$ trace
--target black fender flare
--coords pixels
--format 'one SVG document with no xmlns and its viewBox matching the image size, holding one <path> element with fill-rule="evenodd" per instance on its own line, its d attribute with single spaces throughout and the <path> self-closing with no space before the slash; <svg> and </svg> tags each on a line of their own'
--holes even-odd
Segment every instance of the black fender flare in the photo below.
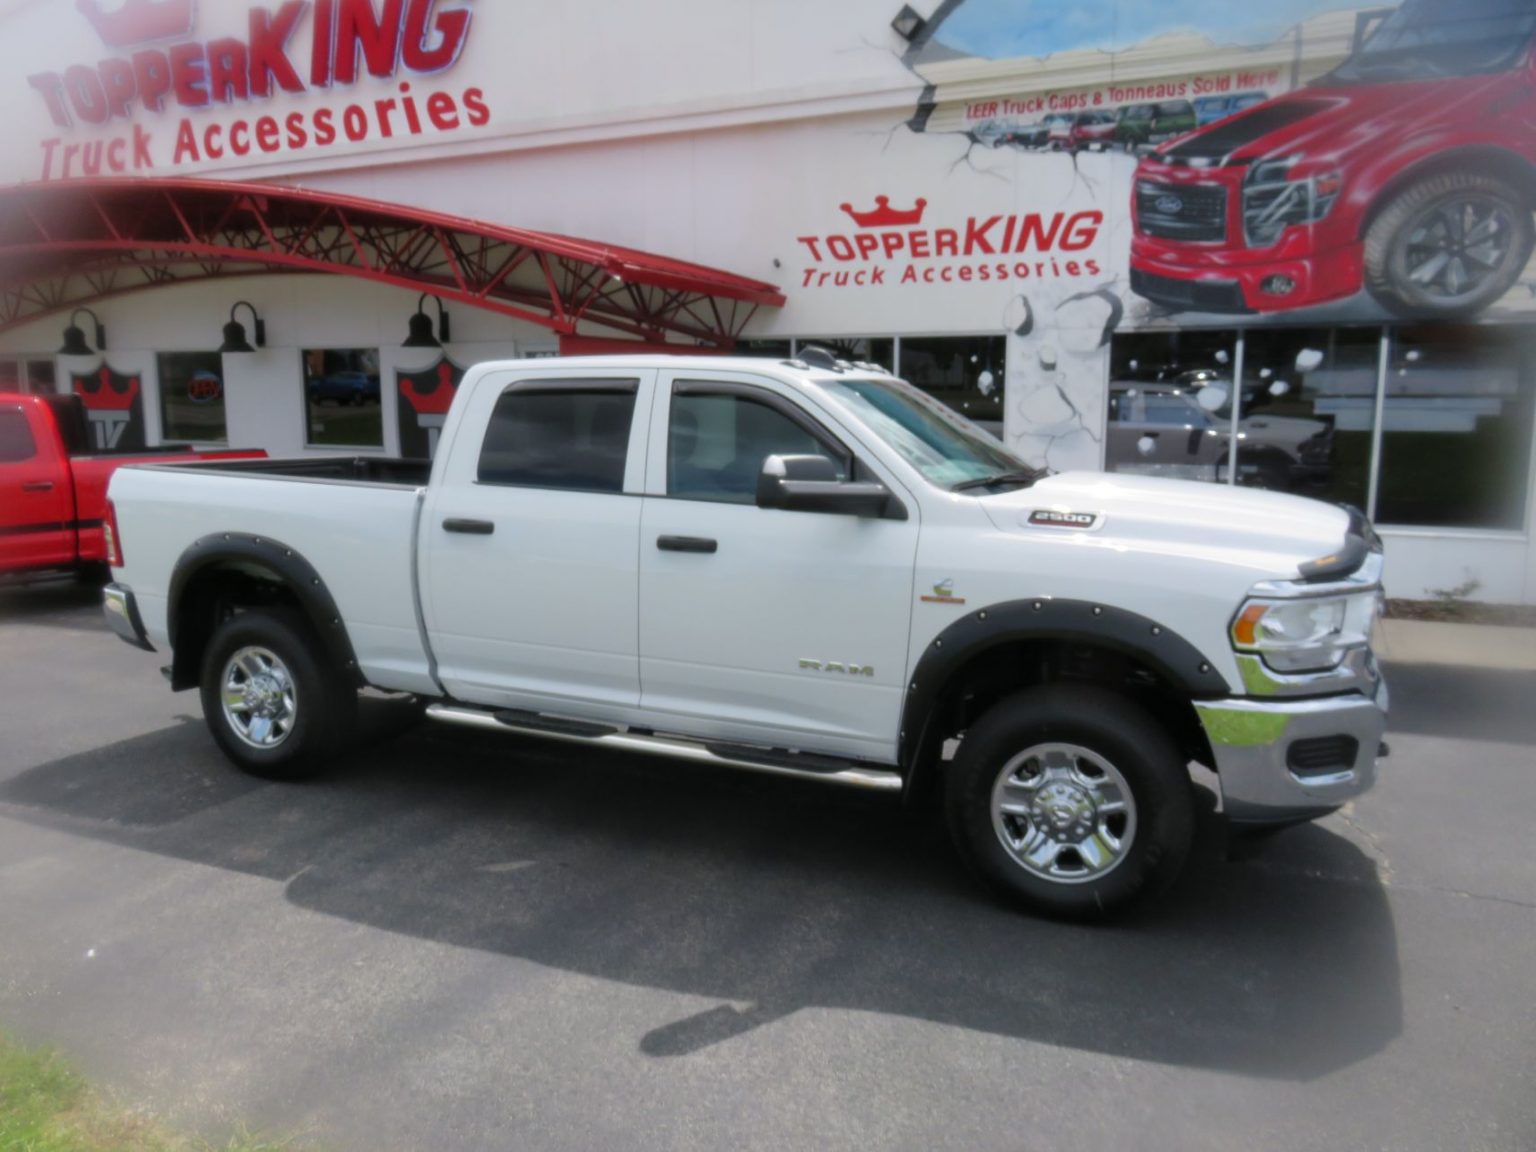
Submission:
<svg viewBox="0 0 1536 1152">
<path fill-rule="evenodd" d="M 175 691 L 197 686 L 200 660 L 177 644 L 177 633 L 184 595 L 197 576 L 212 567 L 223 566 L 239 571 L 257 568 L 277 574 L 282 587 L 293 594 L 335 667 L 359 686 L 364 684 L 341 612 L 318 571 L 302 554 L 279 540 L 245 533 L 217 533 L 203 536 L 188 546 L 177 560 L 170 580 L 167 604 L 167 629 L 173 653 L 172 686 Z"/>
<path fill-rule="evenodd" d="M 928 643 L 909 680 L 901 721 L 898 761 L 909 782 L 929 752 L 935 736 L 930 730 L 940 697 L 953 676 L 966 663 L 990 649 L 1019 642 L 1062 641 L 1093 645 L 1130 656 L 1192 699 L 1228 696 L 1233 690 L 1209 658 L 1177 632 L 1135 612 L 1085 601 L 1043 597 L 992 604 L 955 620 Z"/>
</svg>

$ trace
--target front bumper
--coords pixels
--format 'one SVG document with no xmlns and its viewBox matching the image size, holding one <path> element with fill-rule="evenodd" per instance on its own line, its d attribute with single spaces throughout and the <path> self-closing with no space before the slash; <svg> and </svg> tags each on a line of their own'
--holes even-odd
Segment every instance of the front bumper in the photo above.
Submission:
<svg viewBox="0 0 1536 1152">
<path fill-rule="evenodd" d="M 1386 723 L 1388 696 L 1385 681 L 1377 679 L 1372 696 L 1355 693 L 1321 698 L 1287 700 L 1239 698 L 1196 702 L 1196 708 L 1211 745 L 1221 789 L 1223 810 L 1230 822 L 1250 825 L 1281 824 L 1311 819 L 1333 810 L 1374 786 Z"/>
<path fill-rule="evenodd" d="M 1131 284 L 1133 292 L 1172 309 L 1233 313 L 1276 312 L 1314 306 L 1347 297 L 1359 291 L 1363 283 L 1363 246 L 1355 244 L 1320 255 L 1273 260 L 1241 250 L 1202 251 L 1205 246 L 1189 243 L 1182 252 L 1171 245 L 1138 237 L 1133 242 L 1131 258 Z M 1290 284 L 1284 293 L 1265 290 L 1279 277 Z"/>
<path fill-rule="evenodd" d="M 129 644 L 146 651 L 156 651 L 149 642 L 132 590 L 124 586 L 112 582 L 105 587 L 103 597 L 103 611 L 106 622 L 113 632 Z"/>
</svg>

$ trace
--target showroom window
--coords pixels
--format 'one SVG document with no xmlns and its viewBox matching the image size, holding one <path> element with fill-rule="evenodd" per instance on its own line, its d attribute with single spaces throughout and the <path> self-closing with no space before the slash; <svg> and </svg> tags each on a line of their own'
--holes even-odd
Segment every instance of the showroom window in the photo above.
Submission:
<svg viewBox="0 0 1536 1152">
<path fill-rule="evenodd" d="M 957 412 L 975 422 L 1001 440 L 1003 433 L 1003 384 L 1006 354 L 1006 338 L 1001 336 L 970 336 L 966 337 L 902 337 L 899 343 L 899 375 Z"/>
<path fill-rule="evenodd" d="M 0 358 L 0 391 L 22 392 L 37 395 L 51 395 L 57 392 L 55 363 L 52 357 L 38 355 L 34 357 Z"/>
<path fill-rule="evenodd" d="M 1449 528 L 1522 529 L 1525 523 L 1536 376 L 1536 344 L 1527 328 L 1429 325 L 1396 329 L 1391 338 L 1382 401 L 1382 429 L 1376 517 L 1380 523 Z"/>
<path fill-rule="evenodd" d="M 896 362 L 895 340 L 891 338 L 849 337 L 815 338 L 796 342 L 797 349 L 807 344 L 820 346 L 829 350 L 836 358 L 853 362 L 875 363 L 887 371 L 894 371 Z"/>
<path fill-rule="evenodd" d="M 221 355 L 217 352 L 172 352 L 159 354 L 157 360 L 163 440 L 169 442 L 223 442 L 227 440 L 227 429 Z"/>
<path fill-rule="evenodd" d="M 1230 402 L 1237 338 L 1233 332 L 1185 331 L 1181 332 L 1135 334 L 1116 338 L 1112 345 L 1105 455 L 1106 470 L 1214 482 L 1226 482 L 1229 461 L 1230 428 L 1217 414 Z"/>
<path fill-rule="evenodd" d="M 378 350 L 373 348 L 309 349 L 302 352 L 306 411 L 306 445 L 383 448 L 383 428 Z"/>
<path fill-rule="evenodd" d="M 1375 395 L 1380 355 L 1380 331 L 1376 328 L 1337 328 L 1333 329 L 1257 329 L 1246 331 L 1243 346 L 1243 385 L 1238 399 L 1238 483 L 1365 508 L 1368 500 Z M 1233 411 L 1229 403 L 1214 413 L 1222 424 L 1229 426 Z"/>
<path fill-rule="evenodd" d="M 737 341 L 732 353 L 737 356 L 781 359 L 790 358 L 793 354 L 793 341 L 789 339 L 742 339 Z"/>
<path fill-rule="evenodd" d="M 1375 327 L 1279 328 L 1127 334 L 1113 340 L 1106 459 L 1108 470 L 1185 476 L 1279 490 L 1365 509 L 1384 526 L 1510 530 L 1524 529 L 1530 485 L 1532 425 L 1536 415 L 1536 339 L 1527 327 L 1426 324 L 1385 330 Z M 1229 479 L 1235 445 L 1236 475 Z M 1243 386 L 1231 387 L 1237 371 Z"/>
</svg>

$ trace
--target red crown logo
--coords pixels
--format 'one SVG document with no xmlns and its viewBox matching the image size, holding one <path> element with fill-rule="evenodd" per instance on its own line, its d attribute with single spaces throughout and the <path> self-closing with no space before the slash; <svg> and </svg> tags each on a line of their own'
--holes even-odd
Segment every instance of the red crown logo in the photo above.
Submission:
<svg viewBox="0 0 1536 1152">
<path fill-rule="evenodd" d="M 925 198 L 918 198 L 912 209 L 906 210 L 891 209 L 888 196 L 880 195 L 875 198 L 875 209 L 868 212 L 858 212 L 848 203 L 841 204 L 840 208 L 851 217 L 860 228 L 893 227 L 920 224 L 927 202 Z"/>
<path fill-rule="evenodd" d="M 455 366 L 444 357 L 436 366 L 421 373 L 409 376 L 403 374 L 399 376 L 400 391 L 412 409 L 419 415 L 444 415 L 448 412 L 455 394 Z"/>
<path fill-rule="evenodd" d="M 104 363 L 95 376 L 75 376 L 74 381 L 76 391 L 81 397 L 88 411 L 126 411 L 131 409 L 140 389 L 140 381 L 138 376 L 121 375 L 114 372 Z"/>
<path fill-rule="evenodd" d="M 76 7 L 92 24 L 103 41 L 110 47 L 121 47 L 191 34 L 195 19 L 195 0 L 127 0 L 116 10 L 104 12 L 101 0 L 76 0 Z"/>
</svg>

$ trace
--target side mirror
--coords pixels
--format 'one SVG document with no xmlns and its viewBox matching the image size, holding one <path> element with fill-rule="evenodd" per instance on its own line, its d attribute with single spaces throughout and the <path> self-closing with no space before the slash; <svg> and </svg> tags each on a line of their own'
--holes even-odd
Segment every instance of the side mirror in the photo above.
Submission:
<svg viewBox="0 0 1536 1152">
<path fill-rule="evenodd" d="M 826 457 L 818 455 L 770 455 L 765 459 L 759 475 L 756 499 L 757 507 L 790 510 L 849 514 L 864 517 L 890 516 L 905 520 L 905 511 L 884 485 L 874 482 L 840 480 L 836 463 Z"/>
</svg>

